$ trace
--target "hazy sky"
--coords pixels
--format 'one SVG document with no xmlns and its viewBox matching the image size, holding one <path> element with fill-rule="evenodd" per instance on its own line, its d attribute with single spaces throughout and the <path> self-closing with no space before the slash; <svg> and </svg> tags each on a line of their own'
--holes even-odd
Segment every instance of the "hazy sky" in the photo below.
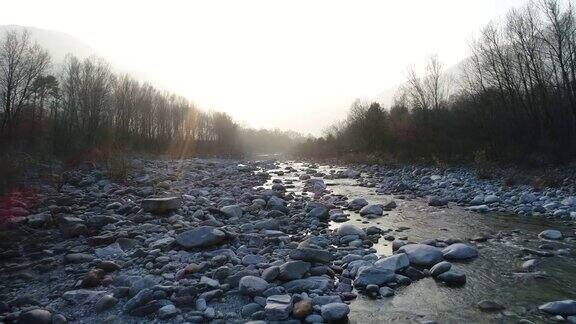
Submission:
<svg viewBox="0 0 576 324">
<path fill-rule="evenodd" d="M 446 66 L 454 65 L 468 54 L 468 43 L 481 27 L 493 19 L 505 14 L 509 8 L 523 4 L 524 0 L 422 0 L 338 1 L 334 0 L 190 1 L 109 1 L 105 0 L 93 1 L 0 0 L 0 24 L 17 24 L 65 32 L 82 40 L 119 68 L 142 71 L 167 89 L 190 98 L 202 108 L 225 111 L 244 124 L 256 127 L 292 129 L 302 132 L 318 134 L 331 123 L 344 117 L 352 101 L 359 97 L 373 97 L 405 80 L 407 67 L 411 64 L 422 65 L 428 55 L 437 54 Z"/>
</svg>

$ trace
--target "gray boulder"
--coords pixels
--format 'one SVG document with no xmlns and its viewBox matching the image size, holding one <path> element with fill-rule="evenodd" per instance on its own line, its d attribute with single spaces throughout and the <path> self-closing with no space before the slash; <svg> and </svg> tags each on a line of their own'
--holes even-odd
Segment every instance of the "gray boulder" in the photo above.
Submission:
<svg viewBox="0 0 576 324">
<path fill-rule="evenodd" d="M 268 287 L 268 282 L 260 277 L 252 276 L 245 276 L 240 279 L 239 284 L 239 290 L 241 294 L 245 295 L 254 296 L 258 296 L 262 294 Z"/>
<path fill-rule="evenodd" d="M 568 316 L 576 315 L 576 300 L 565 300 L 561 301 L 556 301 L 547 303 L 539 306 L 539 310 L 549 314 L 555 315 Z"/>
<path fill-rule="evenodd" d="M 478 252 L 476 247 L 468 245 L 461 243 L 454 243 L 443 249 L 442 252 L 444 258 L 451 260 L 465 260 L 472 259 L 478 257 Z"/>
<path fill-rule="evenodd" d="M 399 248 L 397 252 L 407 253 L 411 265 L 426 267 L 430 267 L 443 260 L 443 256 L 442 251 L 435 247 L 429 245 L 419 244 L 408 244 Z"/>
<path fill-rule="evenodd" d="M 161 214 L 169 212 L 178 209 L 182 204 L 182 197 L 166 197 L 164 198 L 150 198 L 141 200 L 141 206 L 146 212 L 150 212 L 156 214 Z"/>
<path fill-rule="evenodd" d="M 348 305 L 344 303 L 329 303 L 321 307 L 321 314 L 323 319 L 328 322 L 335 321 L 343 320 L 349 314 L 350 310 Z"/>
<path fill-rule="evenodd" d="M 214 227 L 210 226 L 201 226 L 194 229 L 186 231 L 180 234 L 176 238 L 176 242 L 180 245 L 186 248 L 201 248 L 216 245 L 220 243 L 225 240 L 226 234 L 222 231 Z"/>
</svg>

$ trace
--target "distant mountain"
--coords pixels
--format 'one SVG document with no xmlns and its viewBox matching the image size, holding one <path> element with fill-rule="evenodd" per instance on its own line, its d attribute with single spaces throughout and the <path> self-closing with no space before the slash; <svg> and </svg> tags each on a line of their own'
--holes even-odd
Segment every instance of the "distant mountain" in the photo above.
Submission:
<svg viewBox="0 0 576 324">
<path fill-rule="evenodd" d="M 0 40 L 5 36 L 6 31 L 12 30 L 21 31 L 25 29 L 30 32 L 31 39 L 37 42 L 41 46 L 47 50 L 51 55 L 54 63 L 58 64 L 63 60 L 66 55 L 70 53 L 79 58 L 84 58 L 93 55 L 97 55 L 97 52 L 92 48 L 78 39 L 72 36 L 62 32 L 52 31 L 31 27 L 15 25 L 0 25 Z"/>
</svg>

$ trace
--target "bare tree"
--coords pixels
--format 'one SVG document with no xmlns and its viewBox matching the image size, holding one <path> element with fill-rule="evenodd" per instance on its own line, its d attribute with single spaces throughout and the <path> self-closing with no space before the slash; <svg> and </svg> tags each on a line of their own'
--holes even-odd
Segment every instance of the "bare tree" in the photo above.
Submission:
<svg viewBox="0 0 576 324">
<path fill-rule="evenodd" d="M 8 31 L 5 36 L 4 40 L 0 45 L 0 94 L 2 97 L 3 118 L 0 130 L 3 133 L 11 130 L 21 114 L 23 109 L 33 92 L 33 82 L 45 72 L 50 62 L 50 58 L 47 52 L 39 47 L 36 43 L 31 42 L 29 33 L 26 31 L 19 33 L 15 31 Z"/>
</svg>

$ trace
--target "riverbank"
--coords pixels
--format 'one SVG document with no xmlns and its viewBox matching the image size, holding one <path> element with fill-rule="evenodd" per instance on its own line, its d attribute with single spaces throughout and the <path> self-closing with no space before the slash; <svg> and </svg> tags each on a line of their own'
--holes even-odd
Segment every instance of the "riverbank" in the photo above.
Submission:
<svg viewBox="0 0 576 324">
<path fill-rule="evenodd" d="M 564 269 L 572 269 L 574 261 L 571 250 L 575 243 L 573 223 L 545 222 L 526 223 L 521 220 L 545 218 L 509 218 L 509 223 L 494 215 L 475 215 L 456 204 L 466 205 L 465 199 L 451 199 L 453 192 L 463 193 L 462 198 L 493 189 L 489 183 L 477 183 L 468 178 L 465 170 L 447 170 L 441 175 L 430 169 L 391 169 L 362 165 L 350 169 L 288 162 L 215 160 L 133 160 L 123 181 L 112 181 L 106 171 L 88 163 L 67 172 L 62 183 L 31 183 L 29 196 L 14 196 L 1 208 L 4 221 L 0 243 L 1 319 L 7 322 L 112 322 L 135 323 L 153 321 L 180 323 L 265 321 L 322 322 L 337 321 L 368 322 L 448 322 L 516 319 L 533 320 L 550 319 L 546 313 L 568 317 L 555 309 L 537 310 L 542 303 L 571 296 L 573 276 L 564 274 Z M 548 269 L 553 279 L 538 287 L 550 290 L 540 298 L 528 297 L 516 298 L 520 305 L 510 303 L 508 290 L 489 292 L 499 286 L 514 287 L 517 282 L 508 278 L 518 272 L 522 278 L 537 278 Z M 441 194 L 438 199 L 449 203 L 437 205 L 425 197 Z M 489 203 L 488 209 L 507 205 L 505 200 Z M 507 193 L 494 187 L 496 197 L 507 197 Z M 492 278 L 482 274 L 497 269 Z"/>
</svg>

